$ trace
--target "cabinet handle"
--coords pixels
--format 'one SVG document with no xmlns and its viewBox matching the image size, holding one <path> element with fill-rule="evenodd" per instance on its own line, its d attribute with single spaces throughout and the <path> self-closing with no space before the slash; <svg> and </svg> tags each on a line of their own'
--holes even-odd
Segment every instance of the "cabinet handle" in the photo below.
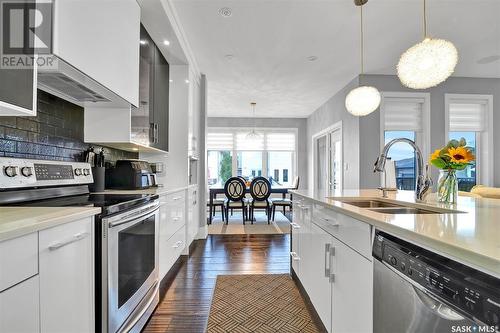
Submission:
<svg viewBox="0 0 500 333">
<path fill-rule="evenodd" d="M 292 222 L 291 221 L 292 228 L 295 229 L 299 229 L 302 227 L 296 223 Z"/>
<path fill-rule="evenodd" d="M 59 242 L 57 242 L 49 246 L 48 249 L 51 251 L 53 251 L 70 244 L 76 242 L 85 238 L 90 234 L 86 232 L 81 232 L 83 233 L 78 233 L 74 235 L 74 236 L 67 240 Z"/>
<path fill-rule="evenodd" d="M 174 216 L 173 221 L 179 221 L 179 217 L 175 217 Z"/>
<path fill-rule="evenodd" d="M 323 220 L 329 224 L 329 226 L 338 227 L 341 225 L 336 221 L 338 220 L 326 218 L 322 217 L 322 221 Z"/>
<path fill-rule="evenodd" d="M 181 199 L 181 197 L 175 197 L 171 200 L 177 201 Z"/>
<path fill-rule="evenodd" d="M 335 275 L 333 272 L 333 259 L 335 255 L 335 248 L 336 247 L 332 246 L 330 248 L 330 260 L 329 258 L 330 264 L 330 272 L 329 281 L 330 283 L 334 283 L 335 281 Z"/>
<path fill-rule="evenodd" d="M 299 261 L 301 259 L 296 252 L 290 252 L 290 254 L 292 258 L 292 260 L 297 261 Z"/>
<path fill-rule="evenodd" d="M 180 241 L 178 241 L 171 247 L 175 248 L 179 248 L 182 244 L 184 242 Z"/>
<path fill-rule="evenodd" d="M 325 277 L 327 277 L 327 279 L 330 275 L 330 259 L 329 261 L 330 255 L 330 246 L 332 246 L 328 243 L 326 244 L 325 245 L 324 261 L 325 269 Z"/>
</svg>

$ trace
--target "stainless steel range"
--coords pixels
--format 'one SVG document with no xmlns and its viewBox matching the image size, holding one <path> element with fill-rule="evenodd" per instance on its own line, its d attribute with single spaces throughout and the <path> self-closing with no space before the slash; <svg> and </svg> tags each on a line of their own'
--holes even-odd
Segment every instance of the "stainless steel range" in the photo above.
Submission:
<svg viewBox="0 0 500 333">
<path fill-rule="evenodd" d="M 87 206 L 101 207 L 101 213 L 95 217 L 96 307 L 96 331 L 109 333 L 122 332 L 139 332 L 142 328 L 159 301 L 158 282 L 158 243 L 159 201 L 158 196 L 138 194 L 89 194 L 88 184 L 93 182 L 90 165 L 86 163 L 5 158 L 0 158 L 0 205 L 36 206 L 42 207 Z"/>
</svg>

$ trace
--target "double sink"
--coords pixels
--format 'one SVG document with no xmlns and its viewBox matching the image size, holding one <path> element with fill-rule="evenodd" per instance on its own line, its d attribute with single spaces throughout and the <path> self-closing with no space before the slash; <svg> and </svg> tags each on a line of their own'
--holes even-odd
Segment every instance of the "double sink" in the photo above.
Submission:
<svg viewBox="0 0 500 333">
<path fill-rule="evenodd" d="M 391 202 L 382 200 L 374 199 L 358 199 L 354 198 L 350 199 L 340 198 L 331 197 L 330 199 L 342 202 L 343 203 L 372 211 L 381 213 L 386 214 L 449 214 L 462 213 L 459 211 L 428 206 L 422 207 L 412 206 L 397 202 Z"/>
</svg>

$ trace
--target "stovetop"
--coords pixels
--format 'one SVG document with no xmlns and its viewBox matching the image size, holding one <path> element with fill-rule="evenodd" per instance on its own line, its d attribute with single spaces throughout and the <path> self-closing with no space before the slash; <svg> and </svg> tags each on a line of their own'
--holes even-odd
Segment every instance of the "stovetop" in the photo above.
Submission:
<svg viewBox="0 0 500 333">
<path fill-rule="evenodd" d="M 15 206 L 34 207 L 60 207 L 81 206 L 98 207 L 102 208 L 102 215 L 109 215 L 127 210 L 136 206 L 141 205 L 158 198 L 158 195 L 140 194 L 86 194 L 80 195 L 62 197 L 14 204 Z"/>
</svg>

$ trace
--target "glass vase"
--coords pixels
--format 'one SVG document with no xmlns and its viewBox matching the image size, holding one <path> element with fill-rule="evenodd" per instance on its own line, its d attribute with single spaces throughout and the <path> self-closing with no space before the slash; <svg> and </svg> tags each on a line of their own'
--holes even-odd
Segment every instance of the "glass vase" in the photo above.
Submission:
<svg viewBox="0 0 500 333">
<path fill-rule="evenodd" d="M 458 192 L 458 182 L 456 172 L 456 170 L 440 170 L 437 187 L 438 201 L 443 203 L 450 204 L 454 204 L 457 202 Z"/>
</svg>

